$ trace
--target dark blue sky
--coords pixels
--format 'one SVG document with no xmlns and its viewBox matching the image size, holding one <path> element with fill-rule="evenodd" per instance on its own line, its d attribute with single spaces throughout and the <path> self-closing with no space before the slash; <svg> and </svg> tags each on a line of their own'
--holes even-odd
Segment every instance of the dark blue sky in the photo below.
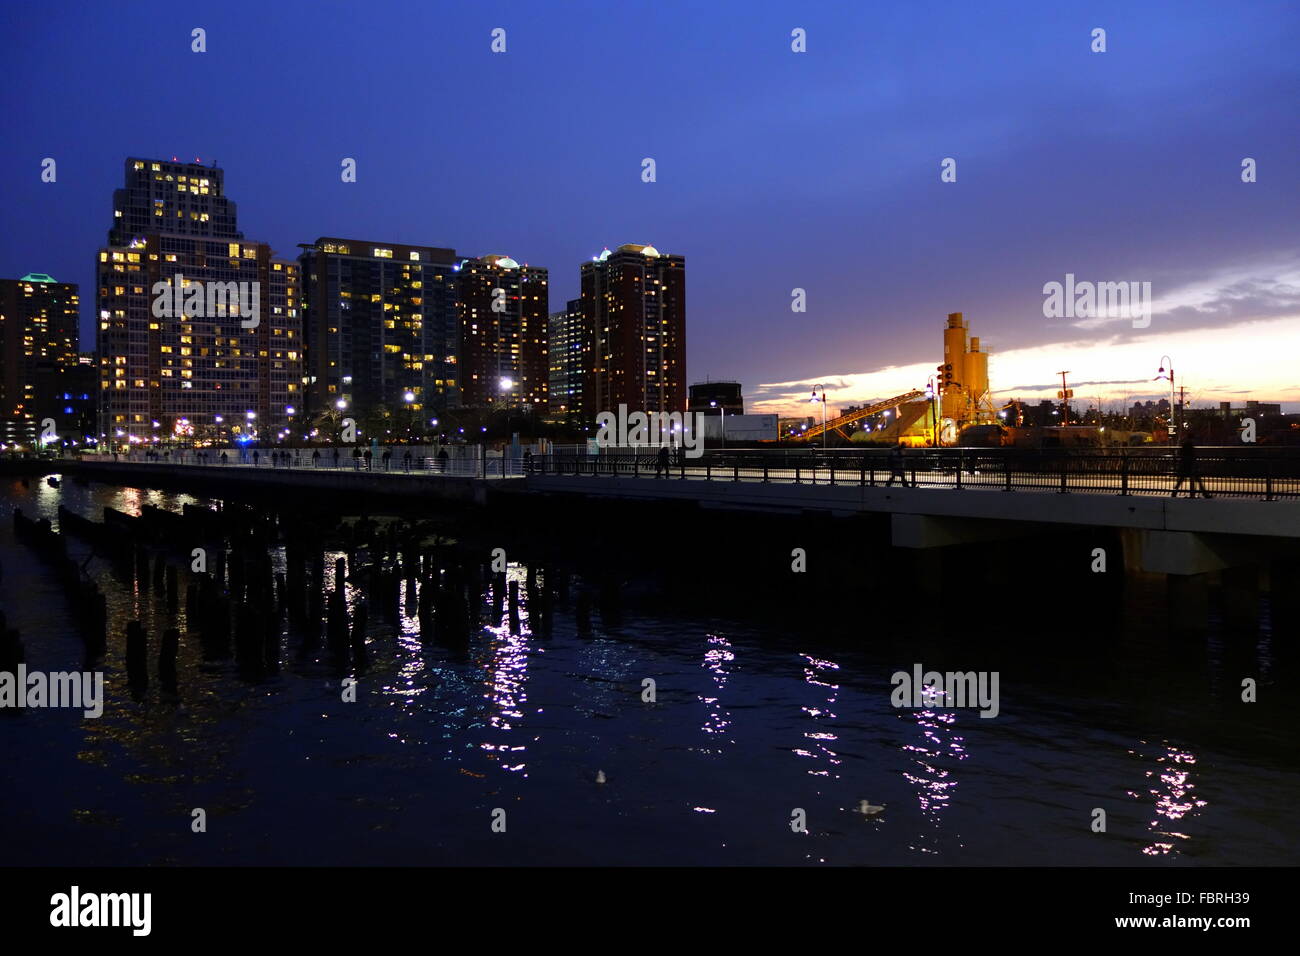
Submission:
<svg viewBox="0 0 1300 956">
<path fill-rule="evenodd" d="M 870 372 L 885 366 L 936 362 L 944 313 L 960 310 L 997 352 L 1059 342 L 1106 347 L 1137 333 L 1118 327 L 1090 331 L 1042 317 L 1042 285 L 1070 273 L 1097 280 L 1145 280 L 1174 304 L 1146 334 L 1299 316 L 1300 208 L 1300 6 L 1295 3 L 712 3 L 240 2 L 200 5 L 154 3 L 5 3 L 3 33 L 5 145 L 0 152 L 0 276 L 39 271 L 82 284 L 89 333 L 94 252 L 104 242 L 125 156 L 217 159 L 246 235 L 293 257 L 297 243 L 328 235 L 451 246 L 464 255 L 501 253 L 550 269 L 552 310 L 577 293 L 579 263 L 607 245 L 647 243 L 688 258 L 689 378 L 738 376 L 751 396 L 780 397 L 783 384 Z M 994 381 L 995 388 L 1051 384 L 1054 366 L 1028 381 Z M 357 158 L 358 183 L 340 182 L 341 158 Z M 208 53 L 190 52 L 190 29 L 207 29 Z M 942 158 L 958 159 L 958 182 L 940 183 Z M 1240 161 L 1257 159 L 1259 183 L 1240 182 Z M 40 161 L 58 160 L 58 183 L 40 183 Z M 489 52 L 492 28 L 507 29 L 507 53 Z M 793 287 L 807 289 L 808 313 L 790 312 Z M 790 30 L 807 30 L 808 53 L 791 53 Z M 1107 29 L 1107 53 L 1089 51 L 1092 28 Z M 641 183 L 641 159 L 656 159 L 658 182 Z"/>
</svg>

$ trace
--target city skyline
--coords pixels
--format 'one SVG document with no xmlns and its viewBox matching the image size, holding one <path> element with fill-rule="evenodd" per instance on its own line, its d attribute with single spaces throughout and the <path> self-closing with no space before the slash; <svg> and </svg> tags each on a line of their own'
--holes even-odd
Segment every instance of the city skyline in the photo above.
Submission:
<svg viewBox="0 0 1300 956">
<path fill-rule="evenodd" d="M 481 5 L 438 0 L 229 0 L 220 4 L 44 2 L 4 5 L 6 146 L 0 158 L 0 726 L 0 845 L 20 878 L 4 922 L 18 937 L 103 928 L 103 937 L 376 939 L 428 924 L 421 870 L 557 875 L 703 874 L 660 914 L 729 902 L 718 878 L 749 871 L 925 869 L 926 892 L 895 879 L 881 897 L 902 940 L 936 910 L 1012 943 L 1145 928 L 1247 931 L 1278 923 L 1274 873 L 1300 860 L 1297 663 L 1300 632 L 1300 56 L 1300 0 L 929 0 L 919 3 L 531 0 Z M 643 921 L 609 891 L 568 925 L 620 940 Z M 819 940 L 846 907 L 814 889 L 799 914 Z M 558 926 L 550 896 L 536 893 L 538 920 L 507 891 L 504 905 L 530 928 Z M 444 925 L 481 923 L 453 892 Z"/>
<path fill-rule="evenodd" d="M 1229 8 L 1203 4 L 1132 11 L 1118 4 L 1045 10 L 1005 3 L 984 14 L 944 5 L 922 33 L 902 15 L 817 7 L 795 11 L 761 3 L 743 20 L 670 3 L 654 18 L 587 4 L 558 12 L 530 5 L 506 15 L 395 4 L 412 22 L 400 29 L 381 19 L 303 27 L 298 4 L 269 9 L 256 36 L 238 29 L 238 10 L 206 12 L 207 52 L 172 43 L 159 63 L 150 5 L 112 13 L 63 7 L 7 14 L 34 42 L 16 51 L 15 81 L 1 96 L 30 133 L 27 147 L 3 158 L 11 221 L 33 225 L 0 233 L 0 275 L 44 272 L 87 289 L 117 166 L 125 155 L 218 159 L 247 231 L 285 257 L 317 235 L 372 235 L 486 255 L 500 250 L 551 272 L 553 306 L 577 296 L 577 264 L 620 242 L 647 242 L 692 259 L 689 375 L 742 380 L 753 411 L 797 414 L 811 382 L 831 383 L 830 403 L 845 405 L 924 384 L 914 373 L 934 366 L 933 333 L 948 312 L 961 311 L 983 331 L 995 397 L 1051 397 L 1063 366 L 1106 401 L 1160 396 L 1153 369 L 1167 352 L 1180 363 L 1191 402 L 1252 397 L 1300 408 L 1300 385 L 1285 355 L 1300 341 L 1300 247 L 1293 225 L 1297 130 L 1279 122 L 1297 73 L 1292 56 L 1300 20 L 1285 4 L 1261 4 L 1257 20 L 1242 24 Z M 545 108 L 514 120 L 513 132 L 549 145 L 522 153 L 500 149 L 500 116 L 450 105 L 437 109 L 439 123 L 390 131 L 403 107 L 366 91 L 425 81 L 435 85 L 528 89 Z M 1149 328 L 1043 318 L 1043 285 L 1071 274 L 1098 281 L 1150 281 L 1155 299 Z M 311 98 L 308 77 L 325 76 L 344 32 L 361 48 L 385 48 L 362 89 L 336 88 L 326 103 Z M 657 89 L 635 119 L 613 112 L 567 110 L 607 84 L 642 75 Z M 196 106 L 182 85 L 159 82 L 171 70 L 213 84 L 238 62 L 242 88 Z M 111 62 L 129 74 L 114 111 L 89 111 L 93 73 Z M 48 31 L 84 68 L 65 72 L 35 55 Z M 430 34 L 438 36 L 438 58 L 409 67 Z M 304 67 L 290 74 L 272 52 L 287 44 Z M 508 31 L 507 52 L 492 54 L 490 32 L 500 21 Z M 1107 28 L 1107 52 L 1089 50 L 1089 31 Z M 1258 182 L 1241 182 L 1242 157 L 1258 162 Z M 57 182 L 41 182 L 43 158 L 59 161 Z M 357 182 L 340 181 L 342 159 L 357 160 Z M 807 31 L 807 53 L 791 51 L 792 28 Z M 956 182 L 941 182 L 941 160 L 956 158 Z M 807 312 L 791 312 L 791 290 L 806 290 Z M 554 68 L 567 53 L 583 53 L 582 68 Z M 641 181 L 645 157 L 656 159 L 656 182 Z M 82 297 L 83 343 L 93 319 Z M 671 50 L 673 70 L 662 70 L 659 49 Z M 355 133 L 332 120 L 354 114 Z M 643 36 L 621 41 L 633 20 Z M 674 30 L 689 15 L 690 40 Z M 158 115 L 175 119 L 159 137 Z M 286 115 L 285 95 L 303 108 Z"/>
</svg>

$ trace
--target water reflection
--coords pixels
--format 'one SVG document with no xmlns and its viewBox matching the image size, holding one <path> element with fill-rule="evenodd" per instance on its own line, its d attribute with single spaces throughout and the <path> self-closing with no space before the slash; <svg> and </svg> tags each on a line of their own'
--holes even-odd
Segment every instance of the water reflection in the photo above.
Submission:
<svg viewBox="0 0 1300 956">
<path fill-rule="evenodd" d="M 1152 832 L 1151 842 L 1142 848 L 1143 855 L 1159 857 L 1178 853 L 1178 840 L 1189 840 L 1189 834 L 1182 832 L 1185 822 L 1190 822 L 1208 802 L 1192 795 L 1196 785 L 1192 780 L 1192 769 L 1197 762 L 1196 756 L 1185 748 L 1163 740 L 1164 752 L 1153 759 L 1159 767 L 1143 772 L 1151 784 L 1146 793 L 1152 799 L 1156 816 L 1147 826 Z M 1144 799 L 1141 794 L 1130 791 L 1129 795 L 1137 799 Z"/>
<path fill-rule="evenodd" d="M 715 693 L 697 695 L 697 699 L 704 704 L 708 712 L 704 723 L 701 728 L 711 745 L 699 749 L 702 753 L 719 754 L 724 752 L 723 744 L 734 744 L 734 740 L 726 735 L 732 723 L 730 712 L 720 704 L 720 700 L 730 675 L 729 665 L 736 659 L 731 643 L 725 636 L 710 633 L 706 637 L 706 647 L 702 665 L 712 679 Z"/>
<path fill-rule="evenodd" d="M 517 729 L 524 716 L 524 706 L 527 700 L 526 688 L 532 635 L 529 612 L 525 602 L 520 599 L 517 617 L 513 620 L 507 608 L 504 620 L 491 621 L 483 632 L 488 638 L 486 672 L 487 698 L 493 707 L 487 722 L 495 730 L 508 733 Z M 481 749 L 499 761 L 503 770 L 527 776 L 523 755 L 527 748 L 513 735 L 508 743 L 483 742 Z M 510 585 L 514 583 L 522 595 L 527 579 L 527 568 L 520 564 L 509 564 L 505 576 L 497 579 L 496 586 L 503 589 L 503 593 L 492 596 L 508 608 Z M 517 634 L 513 626 L 517 622 Z"/>
<path fill-rule="evenodd" d="M 821 697 L 816 705 L 801 704 L 800 710 L 814 722 L 813 729 L 803 731 L 803 738 L 809 742 L 806 747 L 794 748 L 796 756 L 824 762 L 825 766 L 818 764 L 806 771 L 809 775 L 839 779 L 840 775 L 835 771 L 843 761 L 831 745 L 839 739 L 831 729 L 837 716 L 833 709 L 838 697 L 840 688 L 837 682 L 839 664 L 807 653 L 800 653 L 805 663 L 803 670 L 805 684 L 819 690 Z"/>
<path fill-rule="evenodd" d="M 915 788 L 918 806 L 928 828 L 916 834 L 916 841 L 910 849 L 923 854 L 936 854 L 940 852 L 940 837 L 943 811 L 949 806 L 958 784 L 954 771 L 956 763 L 968 758 L 963 739 L 957 731 L 957 716 L 956 712 L 937 709 L 944 699 L 943 691 L 927 685 L 922 688 L 923 707 L 906 715 L 920 729 L 921 743 L 904 744 L 902 749 L 909 757 L 913 769 L 904 771 L 903 776 Z M 957 845 L 962 846 L 958 835 Z"/>
<path fill-rule="evenodd" d="M 562 604 L 550 639 L 535 636 L 528 603 L 472 632 L 464 649 L 421 638 L 415 595 L 403 581 L 398 620 L 372 609 L 369 626 L 370 669 L 356 703 L 342 704 L 323 652 L 286 656 L 280 675 L 252 684 L 238 678 L 233 660 L 204 662 L 183 611 L 167 611 L 159 587 L 138 587 L 133 573 L 98 557 L 88 566 L 108 597 L 111 620 L 104 718 L 86 721 L 49 711 L 0 722 L 0 744 L 12 769 L 0 772 L 0 792 L 33 794 L 7 803 L 10 831 L 36 833 L 71 859 L 85 857 L 89 839 L 107 862 L 267 862 L 259 854 L 315 862 L 323 831 L 343 862 L 428 862 L 430 842 L 460 839 L 429 823 L 454 816 L 472 794 L 528 779 L 530 809 L 548 823 L 529 834 L 535 863 L 613 862 L 598 853 L 670 863 L 912 863 L 929 860 L 1003 864 L 1060 862 L 1044 835 L 1101 782 L 1126 778 L 1150 828 L 1137 847 L 1156 862 L 1177 862 L 1195 841 L 1197 864 L 1286 863 L 1298 836 L 1289 809 L 1300 775 L 1253 738 L 1248 744 L 1196 715 L 1137 744 L 1128 726 L 1150 727 L 1157 704 L 1174 695 L 1162 686 L 1098 700 L 1058 697 L 1020 710 L 1018 723 L 983 721 L 927 696 L 921 710 L 897 712 L 878 699 L 889 664 L 873 649 L 805 639 L 798 656 L 762 627 L 727 624 L 725 636 L 658 608 L 630 606 L 620 633 L 578 636 L 575 609 Z M 27 644 L 29 661 L 66 667 L 84 652 L 57 575 L 13 539 L 11 522 L 0 522 L 6 608 Z M 98 522 L 105 504 L 137 515 L 145 504 L 178 510 L 193 497 L 69 482 L 57 490 L 37 481 L 8 488 L 5 506 L 52 518 L 59 503 Z M 816 806 L 853 808 L 863 798 L 898 803 L 871 825 L 814 827 L 815 840 L 772 841 L 774 783 L 818 792 Z M 141 619 L 150 637 L 150 673 L 156 673 L 157 637 L 170 625 L 182 629 L 179 702 L 166 702 L 154 681 L 143 701 L 130 698 L 123 670 L 123 625 Z M 198 805 L 222 808 L 222 840 L 199 844 L 173 822 Z M 491 578 L 485 607 L 508 606 L 512 581 L 526 599 L 527 568 L 515 563 L 503 582 Z M 1092 862 L 1120 865 L 1133 860 L 1133 843 L 1095 840 Z M 661 675 L 669 691 L 658 706 L 638 706 L 636 689 L 644 675 Z M 864 778 L 900 769 L 911 799 L 864 786 Z M 598 798 L 602 811 L 583 816 L 584 839 L 558 823 L 571 808 Z M 1238 786 L 1216 788 L 1213 808 L 1197 795 L 1209 766 Z M 991 743 L 977 748 L 983 774 L 972 776 L 965 732 Z M 726 837 L 726 850 L 706 859 L 700 835 Z M 344 588 L 352 611 L 364 590 L 364 573 Z M 10 856 L 21 863 L 39 860 L 31 840 Z M 336 549 L 325 556 L 325 587 L 332 587 Z M 493 862 L 470 847 L 453 862 Z M 597 767 L 611 773 L 604 790 L 591 783 Z M 1211 825 L 1237 839 L 1203 840 Z M 73 540 L 73 557 L 87 556 L 88 542 Z M 1112 727 L 1091 737 L 1079 727 Z M 679 837 L 683 817 L 696 829 Z"/>
</svg>

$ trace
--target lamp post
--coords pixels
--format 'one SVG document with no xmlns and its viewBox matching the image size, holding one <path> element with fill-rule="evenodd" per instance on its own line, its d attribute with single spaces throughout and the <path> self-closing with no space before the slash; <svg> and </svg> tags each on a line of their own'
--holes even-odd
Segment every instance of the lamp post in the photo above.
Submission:
<svg viewBox="0 0 1300 956">
<path fill-rule="evenodd" d="M 1058 396 L 1062 399 L 1063 417 L 1062 426 L 1069 426 L 1069 401 L 1072 396 L 1072 392 L 1068 389 L 1066 377 L 1070 373 L 1068 369 L 1057 373 L 1062 377 L 1062 388 Z"/>
<path fill-rule="evenodd" d="M 937 447 L 937 411 L 935 406 L 936 394 L 936 385 L 934 376 L 930 376 L 927 381 L 926 396 L 930 403 L 931 409 L 932 439 L 931 443 L 933 447 Z"/>
<path fill-rule="evenodd" d="M 406 428 L 408 441 L 413 437 L 413 433 L 415 429 L 414 422 L 414 412 L 413 403 L 415 402 L 416 396 L 413 391 L 409 390 L 404 392 L 403 397 L 406 407 Z"/>
<path fill-rule="evenodd" d="M 812 394 L 810 401 L 814 402 L 818 401 L 818 390 L 822 391 L 820 400 L 823 407 L 822 419 L 823 431 L 823 444 L 824 452 L 827 448 L 828 434 L 826 428 L 826 386 L 822 384 L 817 384 L 813 386 Z"/>
<path fill-rule="evenodd" d="M 1170 414 L 1168 432 L 1172 444 L 1177 435 L 1177 422 L 1175 412 L 1175 375 L 1171 357 L 1166 354 L 1161 357 L 1158 375 L 1154 380 L 1163 380 L 1167 375 L 1170 386 Z"/>
<path fill-rule="evenodd" d="M 721 447 L 725 450 L 725 407 L 719 406 L 717 400 L 710 400 L 710 406 L 718 408 L 720 416 L 720 435 Z"/>
</svg>

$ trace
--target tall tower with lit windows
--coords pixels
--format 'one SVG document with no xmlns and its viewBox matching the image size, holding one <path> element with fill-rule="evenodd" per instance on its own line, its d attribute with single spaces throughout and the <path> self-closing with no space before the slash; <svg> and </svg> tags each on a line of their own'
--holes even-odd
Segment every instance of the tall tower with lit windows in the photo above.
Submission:
<svg viewBox="0 0 1300 956">
<path fill-rule="evenodd" d="M 99 430 L 106 448 L 185 442 L 274 441 L 299 425 L 303 370 L 302 318 L 297 263 L 275 258 L 268 244 L 245 240 L 236 225 L 234 204 L 224 196 L 222 170 L 196 163 L 127 158 L 125 187 L 114 192 L 114 214 L 107 245 L 96 254 L 97 353 L 99 358 Z M 228 289 L 257 314 L 246 322 L 224 293 Z M 174 304 L 194 292 L 195 310 L 175 309 Z M 211 292 L 223 290 L 219 305 Z"/>
<path fill-rule="evenodd" d="M 580 307 L 591 346 L 587 384 L 583 391 L 583 417 L 590 423 L 600 411 L 616 411 L 621 403 L 631 410 L 653 412 L 685 411 L 687 405 L 685 329 L 685 265 L 683 256 L 663 254 L 650 245 L 624 244 L 612 253 L 607 249 L 581 267 Z"/>
</svg>

